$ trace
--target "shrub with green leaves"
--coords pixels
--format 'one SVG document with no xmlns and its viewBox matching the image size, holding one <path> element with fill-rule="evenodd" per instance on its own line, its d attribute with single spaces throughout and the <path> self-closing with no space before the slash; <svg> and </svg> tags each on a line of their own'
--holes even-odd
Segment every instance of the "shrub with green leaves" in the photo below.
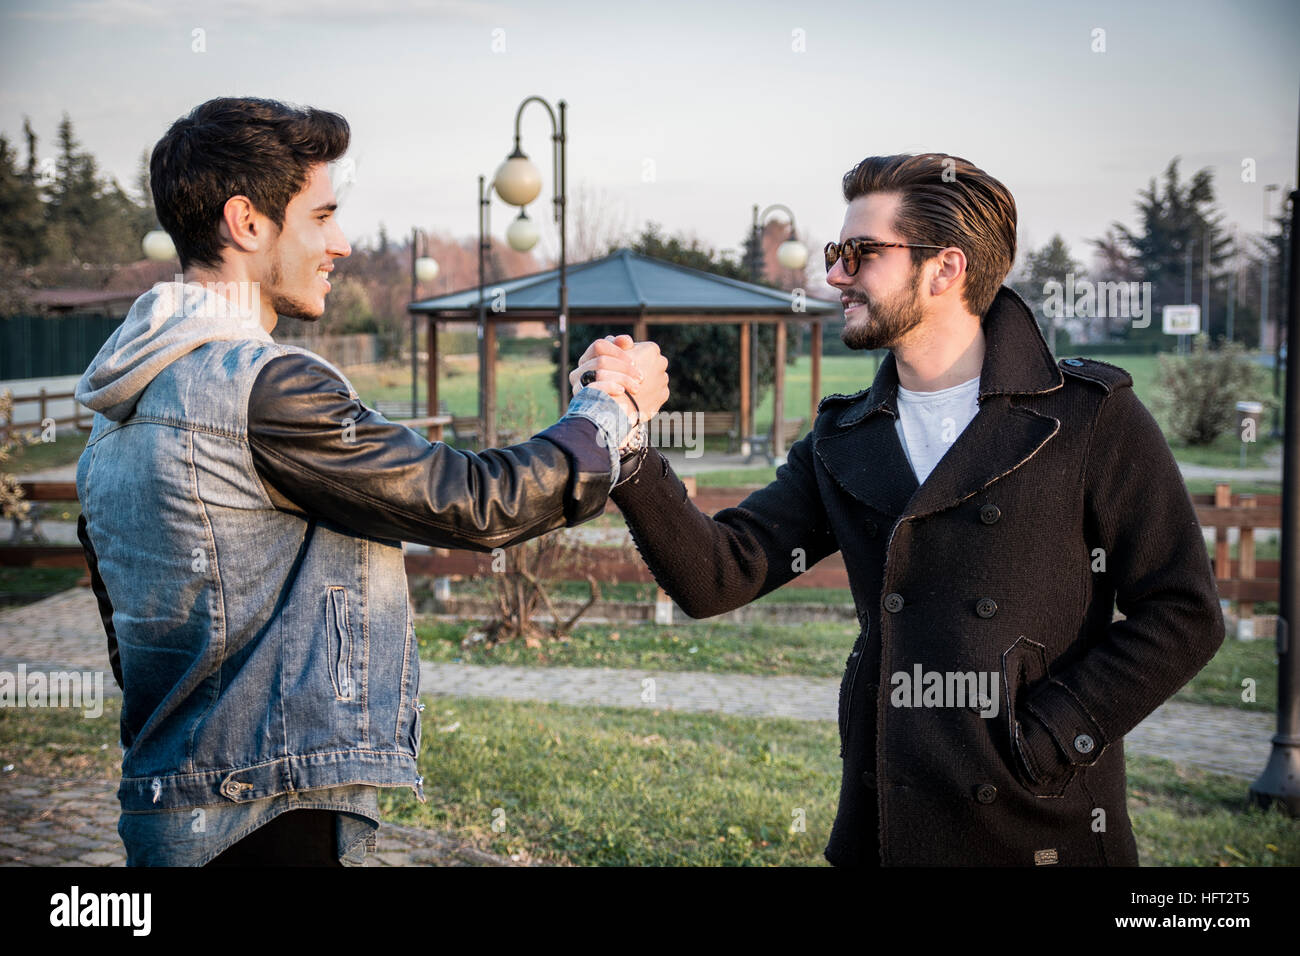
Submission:
<svg viewBox="0 0 1300 956">
<path fill-rule="evenodd" d="M 1153 403 L 1164 416 L 1167 429 L 1183 444 L 1191 446 L 1208 445 L 1227 429 L 1237 427 L 1236 403 L 1240 401 L 1258 401 L 1267 413 L 1274 404 L 1265 370 L 1250 361 L 1242 344 L 1220 340 L 1218 348 L 1210 349 L 1206 334 L 1195 336 L 1190 355 L 1159 354 L 1158 390 Z"/>
</svg>

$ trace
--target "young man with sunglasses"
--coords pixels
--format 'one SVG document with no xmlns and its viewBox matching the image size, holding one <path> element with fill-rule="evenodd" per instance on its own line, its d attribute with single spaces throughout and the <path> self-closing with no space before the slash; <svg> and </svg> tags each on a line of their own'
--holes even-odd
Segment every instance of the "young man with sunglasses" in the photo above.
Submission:
<svg viewBox="0 0 1300 956">
<path fill-rule="evenodd" d="M 1103 362 L 1051 356 L 1031 310 L 1004 282 L 1016 250 L 1016 204 L 1005 186 L 965 160 L 941 154 L 868 157 L 844 176 L 845 218 L 839 241 L 826 246 L 827 281 L 841 291 L 846 323 L 842 337 L 852 349 L 889 349 L 869 389 L 823 399 L 812 433 L 795 443 L 772 484 L 710 518 L 696 510 L 662 455 L 644 451 L 632 478 L 612 494 L 658 582 L 691 617 L 708 617 L 748 604 L 839 550 L 847 568 L 861 628 L 841 683 L 838 715 L 843 765 L 839 805 L 824 855 L 835 865 L 1137 865 L 1137 850 L 1127 814 L 1123 737 L 1212 658 L 1225 631 L 1203 538 L 1176 461 L 1125 371 Z M 574 375 L 600 367 L 631 339 L 594 343 Z"/>
</svg>

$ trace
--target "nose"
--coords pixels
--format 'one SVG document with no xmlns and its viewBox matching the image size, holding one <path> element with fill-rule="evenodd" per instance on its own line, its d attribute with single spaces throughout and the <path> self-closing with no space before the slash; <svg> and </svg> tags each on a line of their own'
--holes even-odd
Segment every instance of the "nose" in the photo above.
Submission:
<svg viewBox="0 0 1300 956">
<path fill-rule="evenodd" d="M 837 288 L 843 288 L 853 284 L 853 278 L 848 275 L 844 268 L 844 262 L 841 257 L 835 263 L 827 274 L 826 280 L 828 284 Z"/>
<path fill-rule="evenodd" d="M 335 233 L 331 238 L 328 251 L 329 255 L 339 258 L 344 258 L 349 256 L 352 250 L 341 229 L 336 226 Z"/>
</svg>

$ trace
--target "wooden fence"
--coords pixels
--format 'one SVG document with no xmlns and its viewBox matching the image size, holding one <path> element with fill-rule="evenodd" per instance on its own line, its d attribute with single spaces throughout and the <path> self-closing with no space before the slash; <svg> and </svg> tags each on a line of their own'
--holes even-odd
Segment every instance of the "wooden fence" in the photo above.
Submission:
<svg viewBox="0 0 1300 956">
<path fill-rule="evenodd" d="M 1254 617 L 1256 602 L 1276 602 L 1280 600 L 1279 560 L 1256 558 L 1256 530 L 1280 528 L 1281 510 L 1280 495 L 1232 494 L 1228 483 L 1219 483 L 1214 494 L 1191 495 L 1201 527 L 1215 530 L 1215 545 L 1211 561 L 1220 598 L 1235 605 L 1238 618 L 1246 621 Z M 598 567 L 602 581 L 653 582 L 653 576 L 631 549 L 623 549 L 611 560 L 609 548 L 585 546 L 574 549 L 572 558 L 560 571 L 564 579 L 584 580 L 588 569 Z M 472 552 L 434 549 L 406 554 L 406 571 L 413 577 L 483 578 L 491 574 L 492 555 Z M 36 544 L 0 548 L 0 566 L 85 567 L 80 546 Z M 839 553 L 826 558 L 785 586 L 791 588 L 848 589 L 848 573 Z M 739 503 L 751 490 L 744 488 L 696 488 L 693 477 L 683 479 L 697 506 L 709 515 Z M 76 501 L 75 482 L 23 482 L 24 495 L 33 502 Z M 1239 529 L 1238 558 L 1230 557 L 1229 529 Z M 606 511 L 618 512 L 612 501 Z"/>
<path fill-rule="evenodd" d="M 75 401 L 75 391 L 61 392 L 50 392 L 46 387 L 41 387 L 36 394 L 11 397 L 14 408 L 12 419 L 0 418 L 0 440 L 8 440 L 13 430 L 30 431 L 40 431 L 45 420 L 48 416 L 48 406 L 50 402 L 72 400 L 73 411 L 72 415 L 53 419 L 56 429 L 65 425 L 71 425 L 78 430 L 89 432 L 93 425 L 93 413 Z M 39 407 L 37 420 L 30 422 L 16 422 L 18 406 L 35 404 Z"/>
</svg>

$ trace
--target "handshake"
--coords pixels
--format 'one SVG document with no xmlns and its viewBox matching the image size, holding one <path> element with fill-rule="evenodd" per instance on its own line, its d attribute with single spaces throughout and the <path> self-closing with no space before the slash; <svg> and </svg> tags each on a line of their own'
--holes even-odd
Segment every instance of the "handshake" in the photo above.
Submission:
<svg viewBox="0 0 1300 956">
<path fill-rule="evenodd" d="M 650 420 L 668 398 L 667 359 L 663 357 L 657 344 L 649 341 L 637 343 L 628 335 L 617 335 L 595 340 L 584 353 L 569 378 L 573 394 L 583 387 L 596 387 L 614 398 L 635 427 Z"/>
</svg>

